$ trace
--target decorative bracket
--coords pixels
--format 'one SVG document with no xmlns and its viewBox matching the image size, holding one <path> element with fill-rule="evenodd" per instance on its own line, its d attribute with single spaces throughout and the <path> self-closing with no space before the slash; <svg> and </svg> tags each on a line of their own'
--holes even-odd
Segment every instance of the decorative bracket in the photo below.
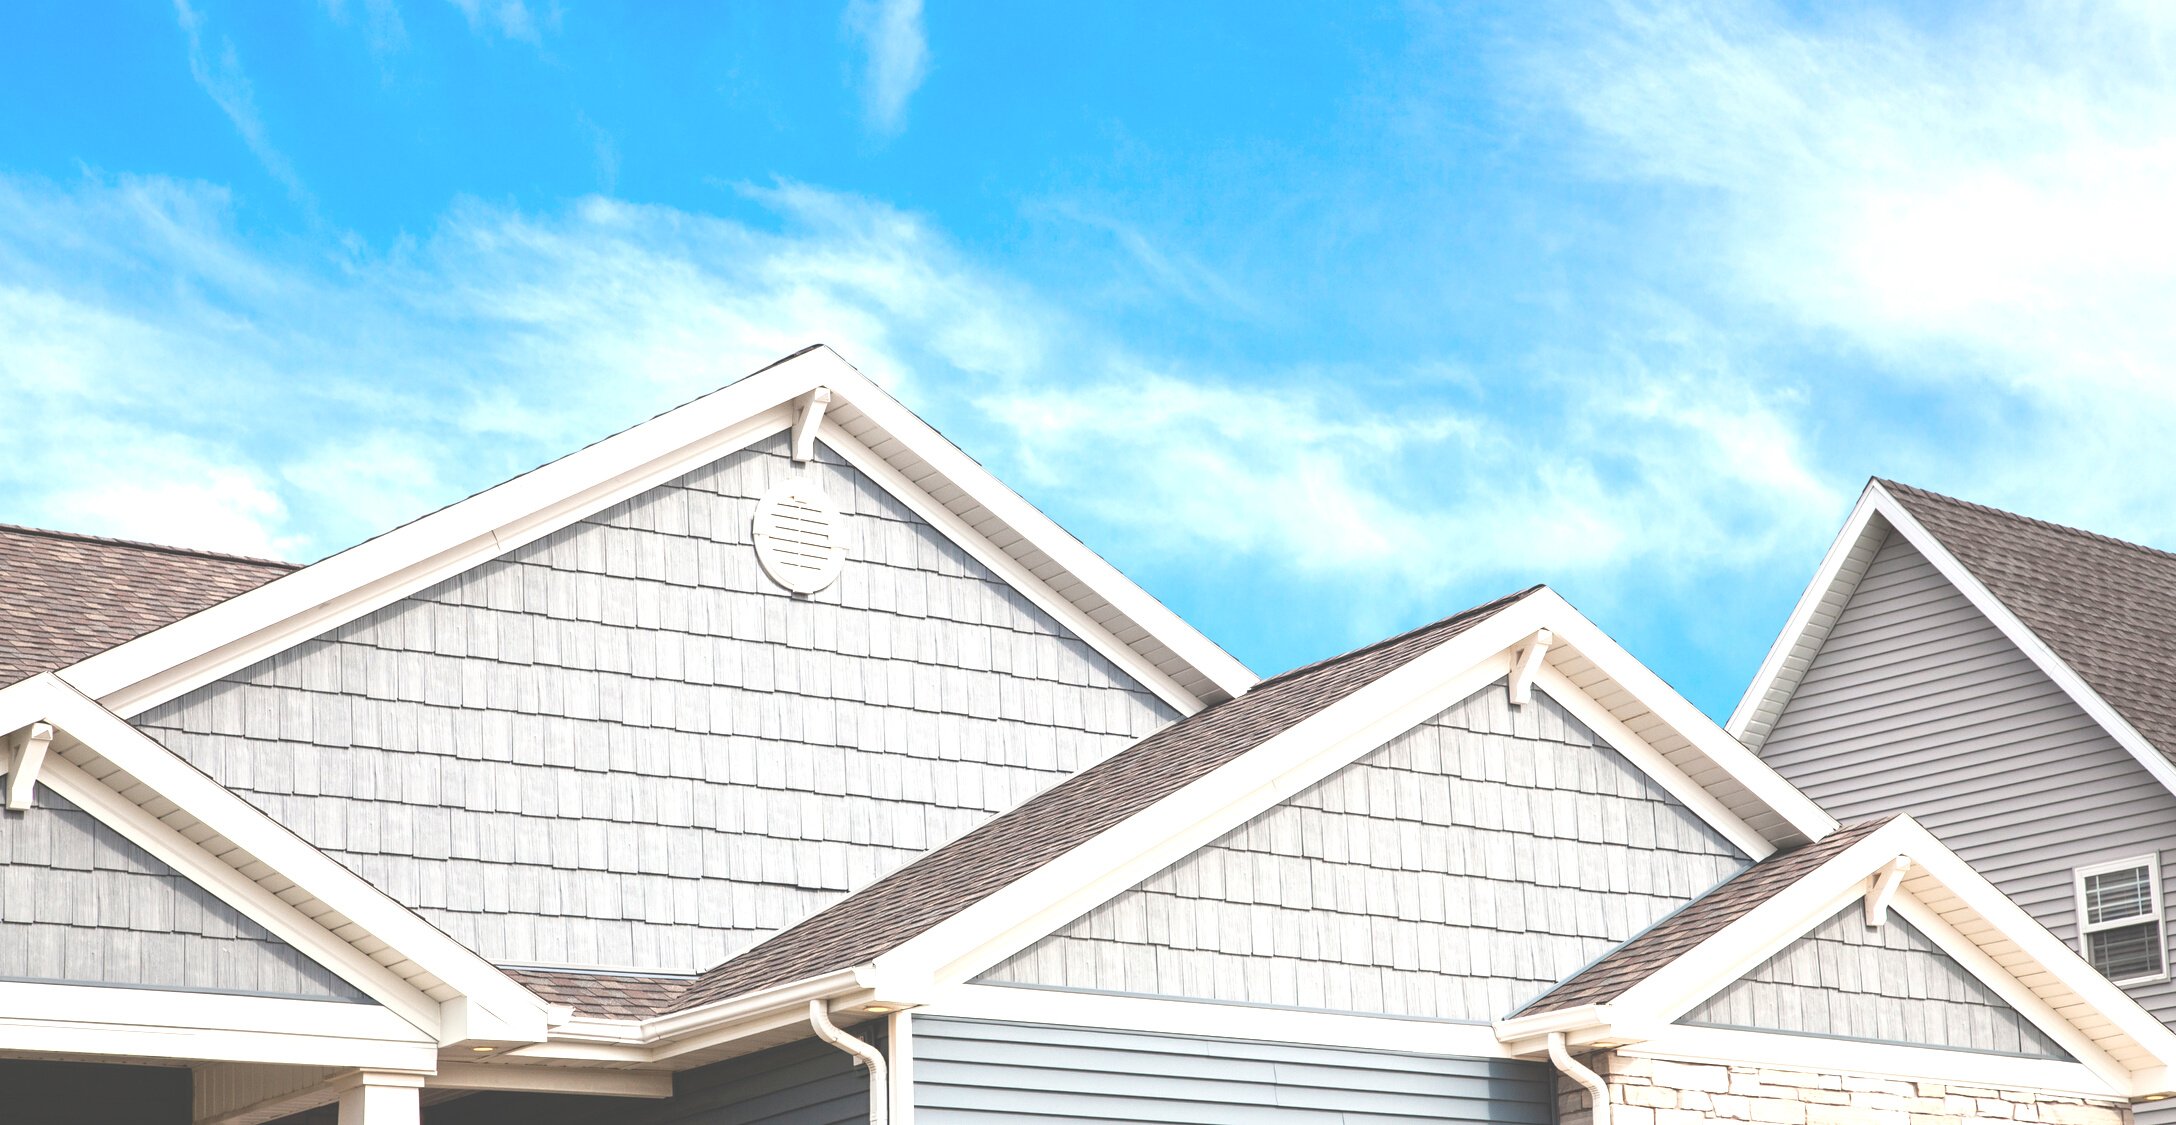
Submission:
<svg viewBox="0 0 2176 1125">
<path fill-rule="evenodd" d="M 826 387 L 817 387 L 810 392 L 797 408 L 793 425 L 791 444 L 791 459 L 798 465 L 812 460 L 817 432 L 828 405 L 832 399 L 832 392 Z"/>
<path fill-rule="evenodd" d="M 33 723 L 10 737 L 7 743 L 5 794 L 5 807 L 13 812 L 30 809 L 37 776 L 55 735 L 54 727 L 43 721 Z"/>
<path fill-rule="evenodd" d="M 1541 629 L 1514 650 L 1508 684 L 1510 705 L 1518 707 L 1530 702 L 1533 681 L 1554 639 L 1550 629 Z"/>
<path fill-rule="evenodd" d="M 1870 927 L 1881 927 L 1887 922 L 1889 907 L 1904 876 L 1912 866 L 1912 862 L 1907 856 L 1897 856 L 1870 878 L 1864 904 L 1865 924 Z"/>
</svg>

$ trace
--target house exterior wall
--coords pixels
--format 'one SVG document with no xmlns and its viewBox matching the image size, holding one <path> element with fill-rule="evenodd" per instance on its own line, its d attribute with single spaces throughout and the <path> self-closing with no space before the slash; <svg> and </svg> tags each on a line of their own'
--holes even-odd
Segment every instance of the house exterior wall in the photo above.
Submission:
<svg viewBox="0 0 2176 1125">
<path fill-rule="evenodd" d="M 1997 1120 L 2029 1125 L 2130 1125 L 2130 1110 L 2122 1103 L 2038 1092 L 1793 1069 L 1670 1062 L 1603 1052 L 1580 1060 L 1607 1080 L 1611 1125 L 1690 1125 L 1707 1120 L 1796 1125 L 1984 1125 Z M 1592 1125 L 1591 1095 L 1567 1077 L 1557 1077 L 1558 1125 Z"/>
<path fill-rule="evenodd" d="M 9 1059 L 0 1060 L 0 1120 L 30 1125 L 189 1125 L 192 1121 L 191 1070 L 176 1066 L 145 1066 Z"/>
<path fill-rule="evenodd" d="M 1880 549 L 1761 750 L 1761 757 L 1831 813 L 1846 822 L 1892 812 L 1907 812 L 2074 949 L 2078 942 L 2073 872 L 2080 865 L 2157 854 L 2165 881 L 2176 855 L 2176 798 L 2155 780 L 1901 537 L 1892 533 Z M 2125 988 L 2164 1021 L 2176 1020 L 2176 987 L 2163 979 Z"/>
<path fill-rule="evenodd" d="M 1448 1019 L 1487 1020 L 1505 1016 L 1567 975 L 1747 866 L 1749 859 L 1540 690 L 1527 707 L 1512 709 L 1499 681 L 996 967 L 986 982 Z"/>
<path fill-rule="evenodd" d="M 811 1038 L 676 1074 L 671 1098 L 654 1099 L 501 1093 L 473 1094 L 423 1110 L 422 1125 L 624 1125 L 861 1125 L 869 1120 L 867 1073 L 839 1049 Z M 872 1027 L 852 1029 L 881 1044 L 881 1033 Z"/>
<path fill-rule="evenodd" d="M 790 596 L 761 573 L 749 535 L 757 498 L 793 470 L 783 433 L 137 717 L 139 727 L 462 942 L 499 962 L 624 966 L 685 972 L 705 968 L 1175 719 L 1173 710 L 827 448 L 810 468 L 844 516 L 848 559 L 837 582 L 811 597 Z"/>
<path fill-rule="evenodd" d="M 0 979 L 135 986 L 176 991 L 229 993 L 369 1003 L 369 999 L 347 982 L 48 788 L 39 786 L 29 810 L 0 812 Z"/>
<path fill-rule="evenodd" d="M 1552 1073 L 1542 1064 L 1104 1030 L 918 1016 L 914 1023 L 914 1118 L 921 1125 L 984 1125 L 1001 1121 L 1063 1120 L 1083 1124 L 1153 1121 L 1176 1125 L 1238 1122 L 1289 1125 L 1327 1121 L 1430 1120 L 1546 1124 L 1551 1121 Z"/>
<path fill-rule="evenodd" d="M 1866 926 L 1861 905 L 1853 904 L 1679 1019 L 1688 1024 L 1765 1030 L 2066 1060 L 2072 1056 L 1902 917 L 1892 913 L 1883 926 Z"/>
</svg>

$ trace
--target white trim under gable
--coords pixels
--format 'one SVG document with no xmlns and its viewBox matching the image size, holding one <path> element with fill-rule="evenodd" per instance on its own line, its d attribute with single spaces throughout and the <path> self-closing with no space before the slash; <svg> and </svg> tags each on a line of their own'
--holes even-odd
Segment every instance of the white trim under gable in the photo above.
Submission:
<svg viewBox="0 0 2176 1125">
<path fill-rule="evenodd" d="M 1871 482 L 1806 593 L 1732 716 L 1727 729 L 1752 747 L 1760 746 L 1813 659 L 1813 652 L 1856 586 L 1866 564 L 1857 557 L 1870 558 L 1884 531 L 1893 530 L 1933 565 L 1992 624 L 2171 793 L 2176 793 L 2176 767 L 2017 617 L 1876 480 Z"/>
<path fill-rule="evenodd" d="M 0 1051 L 425 1071 L 435 1068 L 439 1044 L 400 1016 L 374 1005 L 116 987 L 0 981 Z"/>
<path fill-rule="evenodd" d="M 878 958 L 869 973 L 874 988 L 888 997 L 912 997 L 971 978 L 1509 673 L 1515 649 L 1542 628 L 1553 630 L 1552 665 L 1562 660 L 1579 671 L 1588 684 L 1608 684 L 1610 699 L 1591 699 L 1592 691 L 1554 666 L 1543 670 L 1543 684 L 1671 793 L 1691 797 L 1689 807 L 1758 860 L 1786 841 L 1811 840 L 1833 831 L 1834 822 L 1625 653 L 1553 591 L 1542 588 L 1506 606 L 1449 640 L 1318 712 L 1244 755 Z M 1692 774 L 1654 748 L 1658 732 L 1673 736 L 1685 761 L 1727 781 L 1735 802 L 1725 802 L 1692 781 Z M 1783 825 L 1776 841 L 1751 829 L 1755 820 Z M 1645 721 L 1645 733 L 1632 731 L 1621 715 Z"/>
<path fill-rule="evenodd" d="M 0 689 L 0 732 L 43 720 L 60 733 L 40 780 L 274 933 L 444 1044 L 533 1042 L 544 1039 L 549 1006 L 498 969 L 177 756 L 49 673 Z"/>
<path fill-rule="evenodd" d="M 1252 673 L 974 462 L 829 349 L 817 346 L 602 441 L 234 598 L 59 670 L 61 677 L 117 714 L 129 717 L 233 672 L 792 426 L 794 403 L 817 387 L 834 392 L 821 429 L 864 447 L 860 467 L 887 465 L 886 483 L 952 514 L 939 526 L 969 544 L 1010 578 L 1033 576 L 1023 587 L 1101 651 L 1184 713 L 1242 693 L 1257 680 Z"/>
</svg>

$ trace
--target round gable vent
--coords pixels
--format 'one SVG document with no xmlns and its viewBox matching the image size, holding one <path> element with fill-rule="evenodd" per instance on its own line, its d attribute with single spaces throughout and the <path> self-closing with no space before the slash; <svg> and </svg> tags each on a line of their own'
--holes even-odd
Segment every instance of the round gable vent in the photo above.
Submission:
<svg viewBox="0 0 2176 1125">
<path fill-rule="evenodd" d="M 843 521 L 815 480 L 797 477 L 774 486 L 759 502 L 753 521 L 753 537 L 759 564 L 771 579 L 795 594 L 812 594 L 829 586 L 839 575 L 845 556 Z"/>
</svg>

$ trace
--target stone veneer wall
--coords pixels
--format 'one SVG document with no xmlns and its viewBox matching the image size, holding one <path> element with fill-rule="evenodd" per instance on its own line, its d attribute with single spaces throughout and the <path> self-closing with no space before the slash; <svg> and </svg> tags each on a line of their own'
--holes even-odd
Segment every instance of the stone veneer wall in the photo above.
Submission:
<svg viewBox="0 0 2176 1125">
<path fill-rule="evenodd" d="M 1612 1104 L 1612 1125 L 1687 1125 L 1708 1120 L 1749 1122 L 1764 1125 L 2077 1125 L 2131 1125 L 2131 1113 L 2125 1103 L 2019 1090 L 1756 1067 L 1679 1063 L 1603 1053 L 1580 1059 L 1607 1080 Z M 1558 1075 L 1558 1125 L 1590 1125 L 1592 1117 L 1587 1091 L 1569 1078 Z"/>
</svg>

